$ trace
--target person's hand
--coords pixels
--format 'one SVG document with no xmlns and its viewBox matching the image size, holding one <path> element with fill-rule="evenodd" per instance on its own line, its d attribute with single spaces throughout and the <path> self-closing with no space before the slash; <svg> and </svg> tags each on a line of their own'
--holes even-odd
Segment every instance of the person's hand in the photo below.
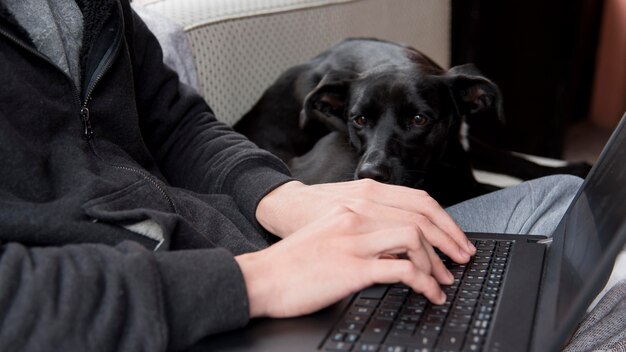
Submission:
<svg viewBox="0 0 626 352">
<path fill-rule="evenodd" d="M 418 226 L 414 226 L 409 222 L 374 218 L 355 212 L 341 204 L 326 210 L 326 215 L 316 220 L 275 244 L 261 251 L 240 255 L 235 258 L 241 268 L 247 289 L 251 316 L 288 317 L 311 313 L 329 305 L 357 291 L 376 283 L 392 283 L 401 282 L 411 287 L 414 291 L 422 293 L 432 302 L 442 304 L 446 297 L 439 285 L 453 283 L 453 276 L 445 267 Z M 402 254 L 404 259 L 383 259 Z M 378 215 L 376 211 L 372 211 L 372 215 Z"/>
<path fill-rule="evenodd" d="M 364 215 L 360 220 L 368 222 L 360 225 L 365 229 L 368 225 L 380 228 L 381 223 L 393 226 L 413 226 L 432 245 L 438 248 L 456 262 L 465 263 L 475 253 L 475 249 L 458 226 L 433 198 L 423 191 L 400 186 L 387 185 L 367 179 L 355 181 L 307 186 L 297 181 L 287 183 L 277 188 L 261 200 L 256 212 L 257 219 L 267 230 L 282 238 L 286 237 L 327 214 L 339 205 L 357 214 Z"/>
</svg>

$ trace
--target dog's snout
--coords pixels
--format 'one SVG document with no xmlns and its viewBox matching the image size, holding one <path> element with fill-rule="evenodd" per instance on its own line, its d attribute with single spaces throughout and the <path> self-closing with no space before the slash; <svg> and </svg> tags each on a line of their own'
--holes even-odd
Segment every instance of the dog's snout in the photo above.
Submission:
<svg viewBox="0 0 626 352">
<path fill-rule="evenodd" d="M 385 164 L 364 163 L 357 172 L 357 178 L 360 179 L 368 178 L 376 181 L 385 183 L 389 181 L 391 177 L 391 170 L 389 166 Z"/>
</svg>

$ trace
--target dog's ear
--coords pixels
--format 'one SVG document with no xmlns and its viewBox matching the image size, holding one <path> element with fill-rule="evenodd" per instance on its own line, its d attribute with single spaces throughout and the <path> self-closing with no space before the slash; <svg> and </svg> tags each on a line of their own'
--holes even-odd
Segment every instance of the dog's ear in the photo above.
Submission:
<svg viewBox="0 0 626 352">
<path fill-rule="evenodd" d="M 329 72 L 322 78 L 318 84 L 305 98 L 300 115 L 299 125 L 301 129 L 305 128 L 311 119 L 317 119 L 329 128 L 329 129 L 347 133 L 346 123 L 344 119 L 344 111 L 349 89 L 351 83 L 358 75 L 351 71 L 339 70 Z"/>
<path fill-rule="evenodd" d="M 458 111 L 461 116 L 467 116 L 476 114 L 482 112 L 493 110 L 500 121 L 504 123 L 504 118 L 501 93 L 497 85 L 482 75 L 474 65 L 469 64 L 452 67 L 446 74 L 448 80 L 449 79 L 451 92 Z"/>
</svg>

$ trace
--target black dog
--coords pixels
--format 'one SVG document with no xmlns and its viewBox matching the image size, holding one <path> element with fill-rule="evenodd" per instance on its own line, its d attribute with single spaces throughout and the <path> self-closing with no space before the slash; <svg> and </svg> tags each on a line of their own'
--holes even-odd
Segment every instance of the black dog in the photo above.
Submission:
<svg viewBox="0 0 626 352">
<path fill-rule="evenodd" d="M 289 164 L 293 174 L 308 183 L 316 183 L 368 178 L 382 182 L 424 189 L 442 204 L 449 205 L 494 190 L 494 187 L 477 183 L 472 174 L 469 156 L 462 144 L 462 125 L 466 118 L 489 112 L 498 117 L 502 118 L 501 95 L 497 86 L 478 72 L 472 65 L 457 66 L 445 71 L 428 57 L 412 48 L 389 42 L 372 39 L 346 39 L 307 63 L 290 68 L 266 91 L 259 101 L 234 127 L 258 145 L 272 152 Z"/>
</svg>

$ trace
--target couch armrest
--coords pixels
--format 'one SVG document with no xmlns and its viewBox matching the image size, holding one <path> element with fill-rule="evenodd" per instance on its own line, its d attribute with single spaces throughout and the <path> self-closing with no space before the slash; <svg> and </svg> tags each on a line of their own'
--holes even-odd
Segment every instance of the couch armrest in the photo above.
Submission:
<svg viewBox="0 0 626 352">
<path fill-rule="evenodd" d="M 375 37 L 403 43 L 416 47 L 444 67 L 449 66 L 450 50 L 450 0 L 266 0 L 262 1 L 232 0 L 148 0 L 143 4 L 147 9 L 158 12 L 182 26 L 189 40 L 196 67 L 199 91 L 205 98 L 221 120 L 233 124 L 246 113 L 280 74 L 293 65 L 307 61 L 341 39 L 352 36 Z"/>
</svg>

